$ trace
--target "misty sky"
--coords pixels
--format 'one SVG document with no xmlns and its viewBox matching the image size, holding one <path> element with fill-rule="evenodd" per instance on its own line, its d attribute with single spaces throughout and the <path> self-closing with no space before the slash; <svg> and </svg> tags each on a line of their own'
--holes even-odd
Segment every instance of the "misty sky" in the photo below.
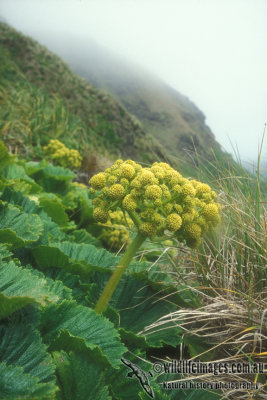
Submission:
<svg viewBox="0 0 267 400">
<path fill-rule="evenodd" d="M 267 121 L 267 0 L 0 0 L 0 16 L 4 17 L 13 27 L 29 35 L 34 35 L 38 40 L 38 32 L 51 31 L 67 32 L 94 39 L 103 45 L 152 71 L 183 94 L 189 97 L 206 115 L 208 124 L 218 140 L 228 152 L 232 152 L 230 141 L 237 147 L 242 158 L 251 160 L 256 158 L 259 142 L 264 130 L 264 125 Z M 267 137 L 263 154 L 267 157 Z"/>
</svg>

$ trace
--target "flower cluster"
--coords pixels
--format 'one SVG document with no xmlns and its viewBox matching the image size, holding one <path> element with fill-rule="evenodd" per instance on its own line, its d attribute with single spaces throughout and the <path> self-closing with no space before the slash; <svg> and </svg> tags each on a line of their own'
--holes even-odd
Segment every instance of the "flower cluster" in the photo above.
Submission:
<svg viewBox="0 0 267 400">
<path fill-rule="evenodd" d="M 56 163 L 64 167 L 73 168 L 78 168 L 81 166 L 82 158 L 78 151 L 73 149 L 69 149 L 61 142 L 57 140 L 52 139 L 47 146 L 44 147 L 44 150 L 47 155 Z"/>
<path fill-rule="evenodd" d="M 165 163 L 155 163 L 149 168 L 145 168 L 131 160 L 124 161 L 117 160 L 114 165 L 102 172 L 95 175 L 90 179 L 91 191 L 97 195 L 94 201 L 94 218 L 101 223 L 108 221 L 109 211 L 121 210 L 127 212 L 139 231 L 145 236 L 152 237 L 163 235 L 165 230 L 172 232 L 175 237 L 181 241 L 185 240 L 188 246 L 193 247 L 198 246 L 204 233 L 217 225 L 220 220 L 219 214 L 220 206 L 216 201 L 216 194 L 209 186 L 198 181 L 184 178 L 181 174 Z"/>
<path fill-rule="evenodd" d="M 133 228 L 133 221 L 129 217 L 129 216 L 121 211 L 112 211 L 114 212 L 109 212 L 109 216 L 108 220 L 105 225 L 103 232 L 102 238 L 106 245 L 114 250 L 118 250 L 125 244 L 129 244 L 130 240 L 129 228 Z"/>
</svg>

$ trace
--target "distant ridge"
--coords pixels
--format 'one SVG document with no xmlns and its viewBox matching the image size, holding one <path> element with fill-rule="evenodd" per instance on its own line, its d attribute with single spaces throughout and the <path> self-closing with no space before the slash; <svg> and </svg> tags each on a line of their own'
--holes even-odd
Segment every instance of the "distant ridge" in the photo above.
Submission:
<svg viewBox="0 0 267 400">
<path fill-rule="evenodd" d="M 209 160 L 213 159 L 213 154 L 220 158 L 225 158 L 231 162 L 231 156 L 223 151 L 210 129 L 205 122 L 205 115 L 190 100 L 150 73 L 128 62 L 92 41 L 83 38 L 50 33 L 38 32 L 37 35 L 54 51 L 61 55 L 68 63 L 75 72 L 97 87 L 107 91 L 120 101 L 127 110 L 142 122 L 145 130 L 160 142 L 171 158 L 175 157 L 184 158 L 186 153 L 193 154 L 196 150 L 200 156 Z"/>
</svg>

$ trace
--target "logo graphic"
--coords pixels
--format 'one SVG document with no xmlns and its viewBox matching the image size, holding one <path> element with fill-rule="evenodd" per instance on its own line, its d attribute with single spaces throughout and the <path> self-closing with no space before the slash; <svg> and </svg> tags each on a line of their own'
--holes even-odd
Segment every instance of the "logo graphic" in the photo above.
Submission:
<svg viewBox="0 0 267 400">
<path fill-rule="evenodd" d="M 126 377 L 132 378 L 133 376 L 137 377 L 140 383 L 140 384 L 148 395 L 152 398 L 154 398 L 154 393 L 152 388 L 150 384 L 148 376 L 150 375 L 152 378 L 153 374 L 151 372 L 147 373 L 141 369 L 141 368 L 134 364 L 124 358 L 121 358 L 121 361 L 128 367 L 133 371 L 127 373 Z"/>
</svg>

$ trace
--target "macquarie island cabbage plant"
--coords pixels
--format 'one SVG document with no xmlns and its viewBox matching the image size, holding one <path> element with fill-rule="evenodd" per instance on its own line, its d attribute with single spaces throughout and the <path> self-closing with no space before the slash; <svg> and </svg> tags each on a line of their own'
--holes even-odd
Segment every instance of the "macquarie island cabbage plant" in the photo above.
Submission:
<svg viewBox="0 0 267 400">
<path fill-rule="evenodd" d="M 93 199 L 94 209 L 94 217 L 96 221 L 103 223 L 108 221 L 110 212 L 115 212 L 119 210 L 125 213 L 135 226 L 137 231 L 136 236 L 128 246 L 118 266 L 112 275 L 96 305 L 95 312 L 102 313 L 105 309 L 119 281 L 130 262 L 147 238 L 165 240 L 167 232 L 180 241 L 185 241 L 188 246 L 193 248 L 198 246 L 204 233 L 210 230 L 220 222 L 219 212 L 221 207 L 216 201 L 216 194 L 208 185 L 195 180 L 186 179 L 181 174 L 166 163 L 155 163 L 149 168 L 145 168 L 131 160 L 123 161 L 118 159 L 111 167 L 95 175 L 90 180 L 91 192 L 97 196 Z"/>
<path fill-rule="evenodd" d="M 58 140 L 55 139 L 51 139 L 48 145 L 43 148 L 45 153 L 54 163 L 59 165 L 63 167 L 73 168 L 77 169 L 81 167 L 82 158 L 78 151 L 76 150 L 67 148 L 63 143 Z"/>
</svg>

